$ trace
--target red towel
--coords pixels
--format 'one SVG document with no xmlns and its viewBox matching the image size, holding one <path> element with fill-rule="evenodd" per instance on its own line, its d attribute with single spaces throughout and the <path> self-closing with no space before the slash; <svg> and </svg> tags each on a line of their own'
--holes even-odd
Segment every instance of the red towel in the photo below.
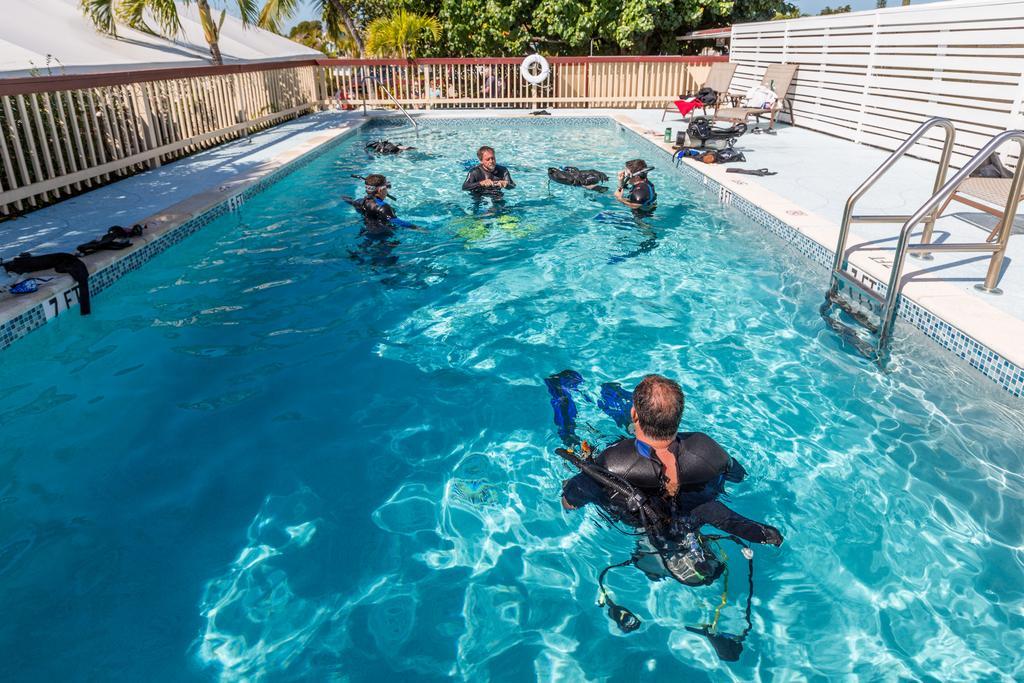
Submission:
<svg viewBox="0 0 1024 683">
<path fill-rule="evenodd" d="M 694 110 L 703 106 L 702 102 L 695 98 L 689 101 L 685 100 L 680 100 L 674 101 L 675 106 L 677 107 L 680 113 L 684 117 Z"/>
</svg>

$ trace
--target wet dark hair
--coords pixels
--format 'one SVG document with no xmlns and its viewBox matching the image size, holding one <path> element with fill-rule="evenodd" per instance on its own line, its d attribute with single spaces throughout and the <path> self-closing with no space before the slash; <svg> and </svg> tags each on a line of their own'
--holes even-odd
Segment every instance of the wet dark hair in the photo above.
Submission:
<svg viewBox="0 0 1024 683">
<path fill-rule="evenodd" d="M 373 188 L 374 192 L 380 187 L 385 185 L 387 182 L 386 177 L 380 174 L 371 174 L 365 178 L 364 182 L 369 192 L 369 188 Z"/>
<path fill-rule="evenodd" d="M 625 167 L 631 173 L 633 177 L 640 179 L 646 179 L 647 175 L 646 173 L 637 173 L 647 167 L 647 163 L 641 159 L 634 159 L 626 162 Z"/>
<path fill-rule="evenodd" d="M 647 436 L 659 440 L 673 438 L 678 431 L 684 408 L 684 395 L 678 383 L 663 376 L 652 374 L 644 377 L 634 390 L 633 397 L 633 404 L 637 414 L 637 420 L 640 427 Z"/>
<path fill-rule="evenodd" d="M 495 155 L 495 150 L 489 146 L 482 146 L 477 150 L 477 155 L 478 159 L 482 161 L 483 156 L 485 152 L 490 152 Z"/>
</svg>

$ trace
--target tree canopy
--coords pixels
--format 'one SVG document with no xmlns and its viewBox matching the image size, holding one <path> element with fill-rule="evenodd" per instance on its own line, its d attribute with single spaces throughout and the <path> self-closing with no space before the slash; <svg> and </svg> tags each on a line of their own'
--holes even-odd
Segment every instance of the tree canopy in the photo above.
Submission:
<svg viewBox="0 0 1024 683">
<path fill-rule="evenodd" d="M 442 29 L 440 39 L 425 41 L 418 49 L 418 56 L 469 57 L 526 55 L 533 43 L 542 53 L 554 55 L 678 54 L 699 49 L 702 45 L 677 41 L 677 36 L 691 31 L 742 22 L 772 19 L 777 13 L 790 12 L 795 8 L 784 0 L 632 0 L 628 3 L 616 0 L 311 0 L 320 7 L 343 9 L 344 14 L 364 39 L 371 22 L 403 9 L 426 17 L 437 17 Z M 303 0 L 270 0 L 292 5 Z"/>
</svg>

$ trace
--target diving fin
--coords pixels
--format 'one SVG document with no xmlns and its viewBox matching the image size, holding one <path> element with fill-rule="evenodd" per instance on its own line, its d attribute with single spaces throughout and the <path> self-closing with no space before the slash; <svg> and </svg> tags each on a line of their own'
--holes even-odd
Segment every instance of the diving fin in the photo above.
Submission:
<svg viewBox="0 0 1024 683">
<path fill-rule="evenodd" d="M 690 626 L 684 627 L 689 631 L 707 637 L 710 643 L 714 649 L 720 660 L 733 662 L 738 660 L 742 652 L 742 641 L 740 637 L 735 635 L 723 632 L 712 632 L 709 626 L 705 625 L 699 628 Z"/>
<path fill-rule="evenodd" d="M 624 633 L 629 633 L 638 629 L 642 622 L 637 616 L 627 609 L 616 604 L 608 600 L 608 615 Z"/>
</svg>

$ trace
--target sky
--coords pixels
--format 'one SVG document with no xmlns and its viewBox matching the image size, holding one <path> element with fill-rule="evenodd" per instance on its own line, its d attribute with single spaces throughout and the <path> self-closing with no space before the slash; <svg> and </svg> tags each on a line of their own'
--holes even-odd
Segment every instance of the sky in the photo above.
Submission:
<svg viewBox="0 0 1024 683">
<path fill-rule="evenodd" d="M 876 8 L 876 0 L 788 0 L 797 6 L 804 14 L 817 15 L 825 6 L 834 7 L 849 4 L 853 11 L 872 9 Z M 290 27 L 303 20 L 309 20 L 318 18 L 312 8 L 312 3 L 307 1 L 293 19 L 286 25 Z M 897 6 L 901 4 L 902 0 L 888 0 L 889 6 Z M 938 0 L 912 0 L 912 4 L 921 4 L 927 2 L 934 2 Z"/>
</svg>

